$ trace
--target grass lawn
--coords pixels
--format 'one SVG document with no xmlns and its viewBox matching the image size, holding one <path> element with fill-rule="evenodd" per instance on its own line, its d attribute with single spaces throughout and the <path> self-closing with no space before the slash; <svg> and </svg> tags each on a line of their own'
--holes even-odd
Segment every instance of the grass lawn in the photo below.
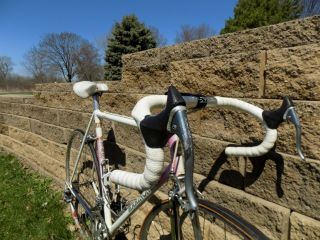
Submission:
<svg viewBox="0 0 320 240">
<path fill-rule="evenodd" d="M 15 157 L 5 154 L 0 152 L 0 239 L 5 240 L 11 240 L 16 239 L 25 240 L 36 240 L 41 239 L 45 240 L 56 239 L 72 239 L 72 234 L 67 228 L 68 223 L 72 220 L 64 215 L 64 205 L 61 201 L 61 193 L 55 193 L 50 187 L 50 181 L 33 173 L 27 172 Z"/>
</svg>

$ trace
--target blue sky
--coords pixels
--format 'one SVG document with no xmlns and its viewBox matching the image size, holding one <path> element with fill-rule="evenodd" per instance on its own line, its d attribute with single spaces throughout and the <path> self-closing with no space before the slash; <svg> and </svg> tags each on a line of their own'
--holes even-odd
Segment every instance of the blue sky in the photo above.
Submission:
<svg viewBox="0 0 320 240">
<path fill-rule="evenodd" d="M 123 16 L 130 14 L 134 14 L 143 22 L 148 26 L 156 27 L 163 36 L 167 39 L 168 45 L 173 44 L 176 34 L 180 29 L 182 25 L 186 25 L 196 26 L 204 23 L 210 26 L 218 33 L 224 25 L 226 19 L 233 16 L 233 8 L 238 0 L 227 0 L 223 1 L 213 0 L 183 0 L 117 0 L 0 0 L 0 56 L 5 55 L 11 57 L 15 65 L 14 68 L 14 73 L 26 74 L 22 64 L 24 54 L 33 46 L 37 45 L 39 41 L 46 33 L 67 31 L 76 33 L 93 43 L 102 38 L 111 30 L 114 23 L 121 20 Z"/>
</svg>

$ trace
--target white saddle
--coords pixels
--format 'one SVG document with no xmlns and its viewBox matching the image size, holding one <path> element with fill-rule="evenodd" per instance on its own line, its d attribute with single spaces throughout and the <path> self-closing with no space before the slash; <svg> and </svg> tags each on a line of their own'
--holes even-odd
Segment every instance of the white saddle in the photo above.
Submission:
<svg viewBox="0 0 320 240">
<path fill-rule="evenodd" d="M 73 90 L 75 93 L 77 95 L 82 98 L 86 98 L 90 96 L 92 96 L 97 93 L 100 93 L 107 92 L 108 88 L 109 87 L 105 84 L 103 83 L 98 83 L 87 81 L 82 81 L 75 83 L 73 86 Z"/>
</svg>

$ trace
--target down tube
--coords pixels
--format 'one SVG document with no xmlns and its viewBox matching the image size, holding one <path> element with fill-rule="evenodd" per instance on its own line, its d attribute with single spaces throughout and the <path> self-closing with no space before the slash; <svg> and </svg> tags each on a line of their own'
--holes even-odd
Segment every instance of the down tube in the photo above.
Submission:
<svg viewBox="0 0 320 240">
<path fill-rule="evenodd" d="M 123 223 L 137 210 L 157 191 L 166 181 L 165 179 L 161 179 L 161 181 L 153 187 L 150 189 L 144 191 L 128 208 L 114 223 L 109 230 L 111 235 L 112 236 Z M 167 178 L 168 176 L 166 173 L 164 177 Z M 164 173 L 168 172 L 167 171 L 167 169 L 166 169 Z"/>
</svg>

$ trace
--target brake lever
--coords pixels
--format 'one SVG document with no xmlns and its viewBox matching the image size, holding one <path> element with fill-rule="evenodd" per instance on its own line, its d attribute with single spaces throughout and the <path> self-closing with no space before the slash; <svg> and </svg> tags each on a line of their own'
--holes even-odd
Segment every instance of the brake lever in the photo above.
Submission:
<svg viewBox="0 0 320 240">
<path fill-rule="evenodd" d="M 295 138 L 296 136 L 296 148 L 299 155 L 302 160 L 305 160 L 304 153 L 303 155 L 301 144 L 301 125 L 299 119 L 295 110 L 294 106 L 292 106 L 287 109 L 283 116 L 283 119 L 288 121 L 292 123 L 295 127 L 296 131 Z"/>
<path fill-rule="evenodd" d="M 283 100 L 281 107 L 275 110 L 271 111 L 264 111 L 262 115 L 264 120 L 269 128 L 273 129 L 277 129 L 281 123 L 285 120 L 289 121 L 290 122 L 295 126 L 296 132 L 296 148 L 299 155 L 302 160 L 305 160 L 304 154 L 302 153 L 301 140 L 301 125 L 292 100 L 288 97 L 284 97 Z"/>
</svg>

